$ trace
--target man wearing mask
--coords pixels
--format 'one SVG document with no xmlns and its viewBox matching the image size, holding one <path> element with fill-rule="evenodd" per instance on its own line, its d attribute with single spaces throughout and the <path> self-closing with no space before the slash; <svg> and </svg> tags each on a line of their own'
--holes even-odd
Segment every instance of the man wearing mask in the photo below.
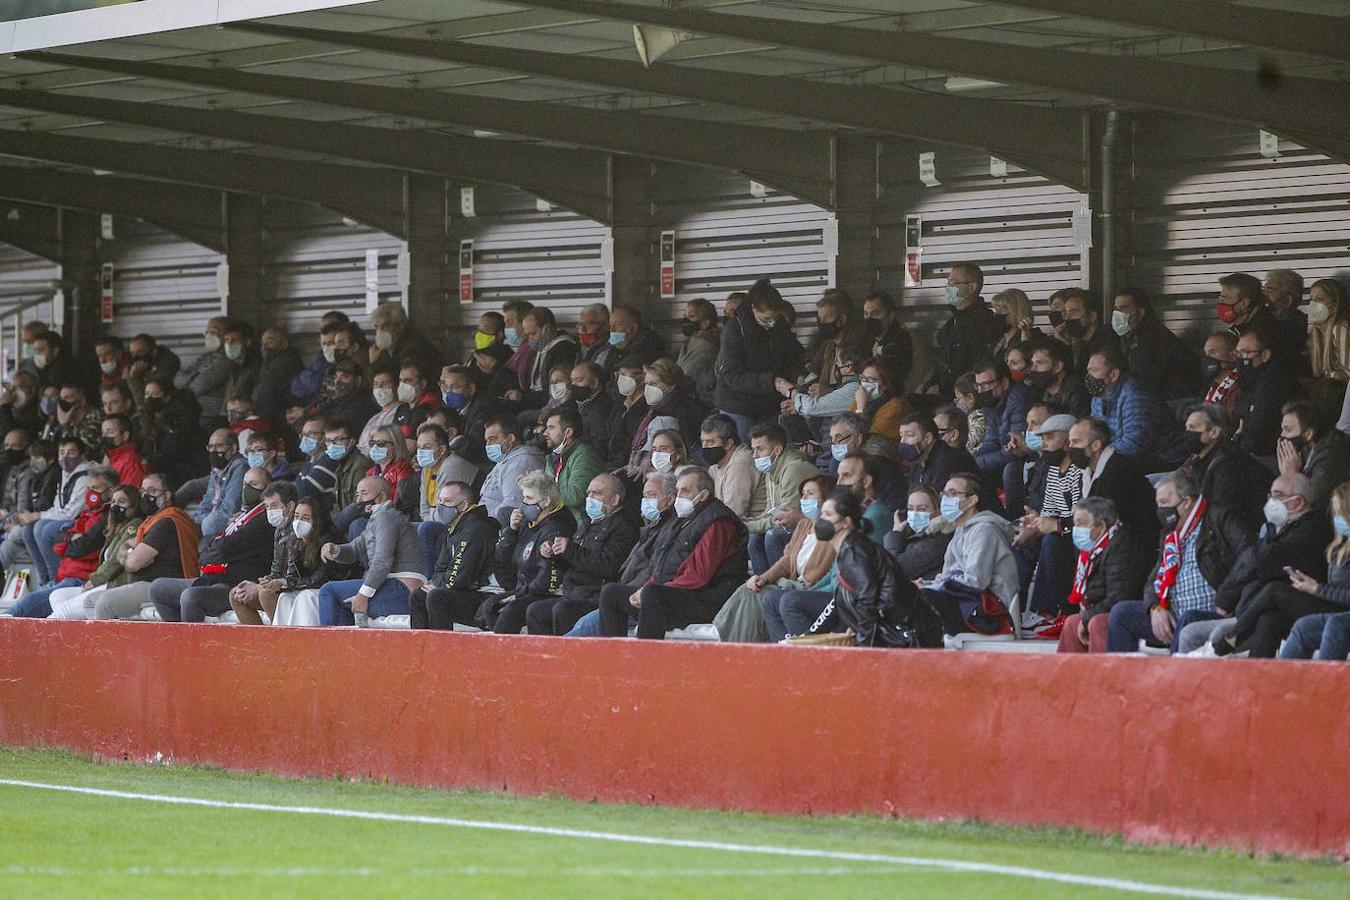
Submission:
<svg viewBox="0 0 1350 900">
<path fill-rule="evenodd" d="M 57 408 L 55 414 L 56 427 L 55 436 L 58 440 L 67 437 L 77 438 L 87 448 L 98 447 L 101 442 L 101 412 L 90 403 L 87 388 L 80 382 L 69 382 L 60 386 L 57 399 Z"/>
<path fill-rule="evenodd" d="M 307 406 L 317 404 L 323 397 L 325 387 L 330 387 L 330 366 L 339 359 L 336 343 L 338 331 L 344 330 L 349 321 L 345 313 L 330 310 L 322 319 L 319 337 L 319 352 L 291 382 L 290 391 L 300 405 Z"/>
<path fill-rule="evenodd" d="M 253 346 L 253 331 L 251 326 L 238 320 L 232 320 L 222 336 L 222 351 L 230 364 L 230 373 L 225 386 L 225 398 L 242 397 L 251 398 L 256 388 L 260 366 L 260 359 Z"/>
<path fill-rule="evenodd" d="M 636 308 L 626 305 L 616 305 L 610 316 L 610 332 L 608 340 L 619 352 L 620 357 L 644 366 L 671 355 L 667 341 L 651 327 L 644 327 L 641 314 Z"/>
<path fill-rule="evenodd" d="M 298 448 L 300 455 L 295 481 L 300 497 L 322 497 L 329 508 L 333 507 L 336 494 L 336 464 L 327 456 L 325 438 L 327 424 L 324 419 L 315 417 L 304 421 L 300 426 Z"/>
<path fill-rule="evenodd" d="M 203 536 L 208 538 L 223 532 L 231 516 L 238 512 L 242 503 L 244 475 L 248 468 L 246 461 L 239 452 L 237 441 L 229 428 L 219 428 L 211 433 L 207 445 L 208 458 L 211 469 L 200 504 L 192 514 L 192 518 L 200 527 Z"/>
<path fill-rule="evenodd" d="M 7 524 L 12 514 L 27 510 L 28 488 L 33 474 L 29 454 L 32 437 L 30 432 L 20 429 L 12 429 L 5 432 L 2 451 L 0 451 L 0 469 L 3 473 L 0 477 L 0 521 Z"/>
<path fill-rule="evenodd" d="M 464 482 L 453 481 L 440 486 L 433 518 L 439 530 L 436 540 L 437 554 L 431 567 L 430 581 L 410 596 L 410 626 L 414 629 L 452 630 L 455 624 L 472 626 L 483 597 L 478 589 L 489 580 L 500 524 L 489 515 L 472 486 Z"/>
<path fill-rule="evenodd" d="M 529 380 L 527 402 L 533 404 L 535 409 L 548 401 L 548 374 L 561 365 L 569 371 L 577 360 L 580 348 L 571 335 L 559 330 L 552 311 L 544 307 L 535 307 L 525 314 L 523 321 L 523 332 L 533 351 Z"/>
<path fill-rule="evenodd" d="M 966 262 L 953 264 L 949 273 L 946 286 L 946 301 L 952 315 L 937 332 L 934 373 L 926 384 L 929 388 L 936 386 L 939 396 L 951 396 L 957 377 L 973 368 L 976 363 L 989 356 L 1002 331 L 998 320 L 980 295 L 983 285 L 983 273 L 978 265 Z"/>
<path fill-rule="evenodd" d="M 919 583 L 921 597 L 941 617 L 944 633 L 951 635 L 972 631 L 987 633 L 1006 633 L 1009 629 L 1009 610 L 1018 590 L 1018 572 L 1011 548 L 1012 526 L 997 513 L 979 510 L 981 484 L 972 474 L 957 474 L 944 486 L 940 508 L 942 516 L 956 526 L 945 556 L 943 569 L 933 580 Z"/>
<path fill-rule="evenodd" d="M 1309 403 L 1293 402 L 1285 405 L 1282 410 L 1281 429 L 1276 455 L 1280 475 L 1304 474 L 1308 477 L 1310 484 L 1308 496 L 1313 509 L 1323 512 L 1329 511 L 1332 492 L 1340 485 L 1350 480 L 1350 437 L 1335 429 L 1321 424 Z"/>
<path fill-rule="evenodd" d="M 1126 364 L 1119 349 L 1107 348 L 1093 354 L 1089 359 L 1084 381 L 1092 401 L 1091 416 L 1104 420 L 1111 429 L 1116 451 L 1131 457 L 1148 472 L 1171 470 L 1186 458 L 1178 425 L 1169 408 L 1158 396 L 1152 393 L 1133 375 L 1125 374 Z"/>
<path fill-rule="evenodd" d="M 298 353 L 291 347 L 288 335 L 281 328 L 269 327 L 263 331 L 260 341 L 261 359 L 253 395 L 253 402 L 257 414 L 277 426 L 284 420 L 286 410 L 296 403 L 290 389 L 291 382 L 302 372 L 303 366 Z"/>
<path fill-rule="evenodd" d="M 1085 369 L 1091 355 L 1106 348 L 1119 349 L 1119 339 L 1114 331 L 1102 325 L 1096 304 L 1087 290 L 1072 288 L 1064 291 L 1064 321 L 1062 327 L 1063 340 L 1071 347 L 1075 371 L 1080 373 Z"/>
<path fill-rule="evenodd" d="M 173 484 L 165 474 L 152 473 L 144 479 L 142 495 L 146 518 L 137 530 L 135 538 L 124 543 L 118 551 L 120 561 L 129 578 L 127 584 L 89 595 L 93 602 L 92 618 L 100 620 L 135 618 L 152 605 L 151 585 L 160 578 L 191 579 L 199 576 L 198 547 L 202 538 L 199 527 L 175 501 Z"/>
<path fill-rule="evenodd" d="M 95 354 L 99 369 L 99 387 L 116 384 L 124 379 L 129 362 L 121 339 L 110 335 L 99 337 L 95 344 Z"/>
<path fill-rule="evenodd" d="M 1280 343 L 1288 346 L 1297 358 L 1305 354 L 1309 331 L 1308 315 L 1299 308 L 1303 303 L 1304 293 L 1304 279 L 1299 273 L 1289 269 L 1274 269 L 1267 272 L 1262 291 L 1278 324 L 1278 339 Z"/>
<path fill-rule="evenodd" d="M 667 631 L 696 623 L 710 622 L 738 585 L 744 582 L 746 565 L 746 530 L 737 517 L 713 496 L 713 481 L 706 471 L 692 466 L 678 476 L 675 503 L 676 523 L 663 531 L 654 550 L 649 578 L 634 591 L 624 584 L 607 584 L 601 589 L 599 631 L 602 636 L 626 636 L 631 609 L 637 611 L 637 638 L 663 640 Z"/>
<path fill-rule="evenodd" d="M 1036 346 L 1031 353 L 1031 366 L 1026 376 L 1025 381 L 1032 393 L 1042 401 L 1078 418 L 1086 417 L 1090 411 L 1090 398 L 1082 381 L 1074 369 L 1072 351 L 1060 341 L 1047 341 Z"/>
<path fill-rule="evenodd" d="M 929 485 L 940 491 L 953 474 L 978 470 L 974 460 L 964 448 L 954 448 L 939 439 L 939 430 L 934 420 L 920 414 L 912 414 L 902 419 L 899 426 L 899 456 L 906 465 L 906 485 L 908 494 L 924 485 Z"/>
<path fill-rule="evenodd" d="M 625 485 L 622 479 L 608 473 L 597 475 L 588 486 L 586 504 L 587 517 L 575 537 L 556 537 L 539 548 L 539 553 L 566 563 L 560 596 L 544 598 L 531 603 L 526 610 L 526 625 L 529 634 L 565 635 L 583 615 L 598 608 L 601 587 L 618 579 L 625 560 L 638 540 L 638 528 L 629 520 L 623 508 Z"/>
<path fill-rule="evenodd" d="M 352 359 L 344 358 L 333 365 L 333 394 L 331 399 L 318 407 L 317 414 L 326 419 L 341 419 L 353 422 L 365 422 L 378 411 L 368 386 L 368 381 L 359 364 Z"/>
<path fill-rule="evenodd" d="M 126 381 L 134 402 L 139 405 L 145 393 L 145 385 L 147 381 L 155 379 L 165 379 L 171 382 L 181 368 L 181 360 L 171 349 L 159 345 L 151 335 L 142 333 L 132 338 L 128 345 L 130 359 L 126 372 Z"/>
<path fill-rule="evenodd" d="M 410 327 L 406 311 L 399 301 L 387 301 L 378 305 L 372 317 L 375 335 L 374 344 L 368 348 L 369 369 L 384 368 L 395 369 L 400 362 L 405 359 L 413 361 L 425 371 L 434 371 L 440 360 L 441 354 L 423 337 Z"/>
<path fill-rule="evenodd" d="M 1156 542 L 1157 526 L 1154 508 L 1154 492 L 1139 466 L 1128 457 L 1116 451 L 1112 443 L 1113 435 L 1108 425 L 1100 419 L 1088 418 L 1075 422 L 1069 432 L 1069 458 L 1072 464 L 1085 472 L 1082 497 L 1104 497 L 1113 501 L 1121 520 L 1139 540 L 1142 546 L 1149 546 Z"/>
<path fill-rule="evenodd" d="M 9 383 L 0 388 L 0 431 L 6 432 L 18 428 L 24 429 L 35 434 L 41 429 L 44 416 L 40 409 L 40 392 L 36 376 L 23 370 L 15 373 Z"/>
<path fill-rule="evenodd" d="M 520 476 L 532 471 L 542 471 L 546 464 L 546 456 L 542 449 L 534 444 L 522 444 L 518 422 L 513 415 L 503 414 L 488 418 L 484 431 L 485 453 L 491 467 L 484 480 L 481 490 L 481 500 L 488 514 L 505 526 L 513 509 L 520 509 L 523 501 L 518 483 Z"/>
<path fill-rule="evenodd" d="M 216 426 L 223 418 L 226 385 L 235 371 L 235 366 L 223 351 L 223 337 L 231 325 L 230 318 L 223 316 L 209 318 L 203 337 L 204 352 L 192 365 L 176 374 L 174 383 L 177 388 L 185 388 L 191 391 L 200 406 L 200 423 L 202 428 L 208 430 Z"/>
<path fill-rule="evenodd" d="M 582 440 L 584 435 L 581 417 L 577 412 L 562 408 L 549 416 L 545 427 L 544 438 L 550 454 L 545 470 L 556 482 L 564 504 L 577 522 L 588 521 L 585 517 L 586 490 L 592 479 L 604 470 L 603 460 L 591 445 Z"/>
<path fill-rule="evenodd" d="M 1235 404 L 1235 414 L 1240 424 L 1237 440 L 1241 448 L 1259 459 L 1275 457 L 1283 406 L 1295 394 L 1297 385 L 1292 367 L 1274 356 L 1271 333 L 1254 327 L 1243 332 L 1238 339 L 1237 348 L 1238 395 Z"/>
<path fill-rule="evenodd" d="M 36 342 L 38 337 L 50 330 L 48 324 L 39 320 L 32 320 L 24 323 L 20 331 L 19 359 L 18 366 L 16 371 L 28 373 L 38 380 L 38 371 L 33 361 L 36 351 Z"/>
<path fill-rule="evenodd" d="M 1038 445 L 1039 458 L 1027 483 L 1025 504 L 1008 510 L 1010 514 L 1025 512 L 1017 522 L 1016 550 L 1022 596 L 1031 600 L 1023 605 L 1048 623 L 1062 613 L 1073 579 L 1074 545 L 1071 538 L 1075 505 L 1083 498 L 1083 469 L 1074 465 L 1068 450 L 1069 433 L 1076 422 L 1068 414 L 1055 414 L 1045 419 L 1034 432 L 1028 434 Z"/>
<path fill-rule="evenodd" d="M 101 422 L 102 438 L 101 446 L 104 452 L 106 464 L 111 467 L 118 473 L 121 483 L 132 485 L 139 489 L 145 476 L 149 470 L 148 464 L 141 455 L 132 439 L 130 421 L 125 415 L 110 415 Z"/>
<path fill-rule="evenodd" d="M 1268 469 L 1238 447 L 1231 439 L 1231 420 L 1222 407 L 1210 404 L 1200 404 L 1186 410 L 1183 446 L 1189 456 L 1180 468 L 1198 482 L 1201 492 L 1212 505 L 1232 510 L 1254 529 L 1262 522 L 1262 509 L 1272 477 Z"/>
<path fill-rule="evenodd" d="M 364 574 L 363 579 L 331 582 L 322 587 L 319 594 L 320 624 L 327 626 L 342 625 L 368 627 L 370 617 L 410 614 L 410 596 L 425 585 L 427 565 L 413 525 L 393 504 L 388 483 L 377 475 L 361 478 L 354 499 L 369 510 L 369 524 L 355 540 L 342 544 L 328 543 L 322 548 L 321 555 L 325 561 L 357 566 Z"/>
<path fill-rule="evenodd" d="M 1269 340 L 1277 356 L 1293 357 L 1293 349 L 1280 344 L 1277 337 L 1280 331 L 1278 322 L 1265 301 L 1260 281 L 1253 276 L 1243 273 L 1233 273 L 1219 279 L 1218 317 L 1238 339 L 1252 330 L 1261 331 Z"/>
<path fill-rule="evenodd" d="M 1204 403 L 1221 407 L 1230 414 L 1234 413 L 1238 394 L 1237 353 L 1237 337 L 1225 329 L 1212 334 L 1205 340 L 1202 373 L 1205 383 Z"/>
<path fill-rule="evenodd" d="M 977 402 L 984 409 L 988 425 L 984 440 L 973 456 L 980 471 L 988 478 L 996 482 L 1001 480 L 1004 468 L 1015 459 L 1009 449 L 1013 434 L 1025 434 L 1027 412 L 1031 403 L 1030 391 L 1024 383 L 1012 382 L 1006 366 L 997 360 L 991 359 L 978 364 L 974 369 Z"/>
<path fill-rule="evenodd" d="M 519 408 L 512 403 L 502 402 L 494 404 L 482 391 L 478 380 L 470 368 L 463 366 L 446 366 L 441 370 L 440 385 L 444 405 L 459 415 L 462 433 L 466 437 L 465 445 L 458 453 L 465 458 L 479 465 L 491 461 L 486 458 L 480 440 L 489 418 L 496 412 L 507 413 Z"/>
<path fill-rule="evenodd" d="M 437 503 L 440 486 L 454 482 L 475 483 L 479 477 L 479 469 L 456 452 L 456 444 L 463 444 L 463 437 L 457 434 L 452 438 L 446 430 L 439 425 L 427 423 L 419 427 L 416 438 L 415 465 L 418 471 L 419 511 L 418 533 L 429 562 L 435 562 L 437 551 L 436 542 L 443 530 L 437 519 L 438 510 Z"/>
<path fill-rule="evenodd" d="M 608 377 L 623 353 L 611 343 L 610 310 L 603 304 L 596 303 L 584 307 L 578 315 L 577 336 L 582 349 L 581 361 L 592 363 L 600 368 L 603 379 Z"/>
<path fill-rule="evenodd" d="M 535 307 L 527 301 L 514 300 L 506 302 L 502 307 L 505 327 L 505 343 L 514 351 L 506 362 L 506 368 L 515 374 L 516 387 L 523 390 L 528 389 L 534 358 L 534 350 L 530 341 L 526 339 L 523 317 Z"/>
<path fill-rule="evenodd" d="M 848 454 L 839 462 L 837 486 L 849 489 L 862 504 L 864 520 L 873 523 L 866 536 L 876 544 L 883 545 L 885 534 L 889 531 L 895 510 L 877 497 L 877 472 L 875 458 L 866 453 L 855 451 Z"/>
<path fill-rule="evenodd" d="M 611 394 L 603 390 L 604 374 L 600 366 L 592 362 L 579 362 L 570 372 L 570 387 L 571 399 L 581 415 L 583 422 L 583 431 L 597 450 L 603 453 L 607 450 L 608 440 L 607 429 L 617 402 Z"/>
<path fill-rule="evenodd" d="M 749 531 L 749 552 L 753 573 L 758 575 L 767 570 L 772 561 L 768 557 L 767 533 L 776 525 L 789 529 L 796 521 L 790 516 L 793 510 L 800 516 L 798 504 L 802 482 L 819 472 L 796 448 L 788 447 L 785 430 L 778 423 L 764 422 L 753 427 L 750 432 L 753 463 L 763 480 L 765 488 L 765 513 L 744 523 Z M 783 536 L 782 545 L 786 546 L 787 536 Z"/>
<path fill-rule="evenodd" d="M 865 298 L 862 309 L 866 334 L 872 340 L 871 356 L 889 361 L 895 376 L 899 382 L 907 384 L 913 371 L 915 360 L 913 339 L 895 314 L 897 304 L 892 296 L 885 291 L 875 290 Z"/>
<path fill-rule="evenodd" d="M 356 503 L 359 484 L 372 464 L 370 459 L 356 447 L 356 437 L 350 424 L 342 419 L 325 419 L 324 450 L 325 459 L 324 464 L 332 473 L 335 480 L 334 507 L 335 512 L 344 510 Z M 339 521 L 335 514 L 335 522 L 341 532 L 350 522 Z"/>
<path fill-rule="evenodd" d="M 32 361 L 39 384 L 44 387 L 61 385 L 81 381 L 81 375 L 74 363 L 67 355 L 64 341 L 60 334 L 53 331 L 44 331 L 38 335 L 34 343 L 34 353 Z"/>
<path fill-rule="evenodd" d="M 609 436 L 607 446 L 606 463 L 612 471 L 628 464 L 636 431 L 641 422 L 647 417 L 648 405 L 645 399 L 644 368 L 634 360 L 624 359 L 618 362 L 615 389 L 619 401 L 614 407 L 605 433 Z"/>
<path fill-rule="evenodd" d="M 1155 315 L 1151 299 L 1142 288 L 1128 287 L 1116 292 L 1111 322 L 1112 330 L 1117 334 L 1131 373 L 1152 393 L 1169 401 L 1195 396 L 1199 387 L 1198 363 L 1193 353 Z"/>
<path fill-rule="evenodd" d="M 740 442 L 736 423 L 728 417 L 719 413 L 708 417 L 701 425 L 700 432 L 702 458 L 709 464 L 709 472 L 714 482 L 714 495 L 744 522 L 760 517 L 765 513 L 766 495 L 764 483 L 755 466 L 751 449 Z"/>
</svg>

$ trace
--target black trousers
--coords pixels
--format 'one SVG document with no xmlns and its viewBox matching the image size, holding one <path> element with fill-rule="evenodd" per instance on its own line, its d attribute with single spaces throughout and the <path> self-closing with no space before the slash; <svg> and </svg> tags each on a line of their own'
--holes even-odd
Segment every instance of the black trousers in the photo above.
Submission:
<svg viewBox="0 0 1350 900">
<path fill-rule="evenodd" d="M 458 589 L 434 588 L 429 590 L 423 589 L 413 592 L 410 597 L 410 627 L 416 629 L 452 630 L 455 623 L 470 626 L 478 625 L 477 615 L 484 596 L 480 592 Z"/>
<path fill-rule="evenodd" d="M 637 637 L 641 639 L 663 639 L 667 631 L 696 623 L 711 622 L 732 591 L 728 589 L 683 590 L 654 585 L 642 588 L 642 604 L 638 611 Z M 603 586 L 600 596 L 600 635 L 605 636 L 626 636 L 630 613 L 634 609 L 628 600 L 638 588 L 620 584 L 611 584 Z"/>
<path fill-rule="evenodd" d="M 562 597 L 551 597 L 535 601 L 526 609 L 526 629 L 530 635 L 566 635 L 582 617 L 598 608 L 600 585 L 572 588 Z"/>
<path fill-rule="evenodd" d="M 1249 603 L 1238 612 L 1233 633 L 1234 644 L 1238 650 L 1245 646 L 1251 658 L 1274 658 L 1282 640 L 1289 635 L 1296 620 L 1305 615 L 1344 611 L 1341 607 L 1282 583 L 1272 583 L 1261 589 Z"/>
</svg>

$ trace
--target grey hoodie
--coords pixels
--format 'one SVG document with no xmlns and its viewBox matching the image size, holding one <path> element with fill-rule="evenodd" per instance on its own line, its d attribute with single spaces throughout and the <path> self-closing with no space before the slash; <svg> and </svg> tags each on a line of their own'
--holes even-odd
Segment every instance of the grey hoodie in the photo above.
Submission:
<svg viewBox="0 0 1350 900">
<path fill-rule="evenodd" d="M 979 590 L 991 590 L 1006 606 L 1010 606 L 1019 589 L 1019 575 L 1011 547 L 1014 534 L 1013 526 L 1000 515 L 987 510 L 977 513 L 965 523 L 957 527 L 947 548 L 942 570 L 931 585 L 935 588 L 948 581 L 955 581 Z"/>
<path fill-rule="evenodd" d="M 533 445 L 520 445 L 507 454 L 488 472 L 480 492 L 480 498 L 489 513 L 505 524 L 511 509 L 520 507 L 522 503 L 520 489 L 517 483 L 519 476 L 527 472 L 545 469 L 545 457 L 542 451 Z"/>
</svg>

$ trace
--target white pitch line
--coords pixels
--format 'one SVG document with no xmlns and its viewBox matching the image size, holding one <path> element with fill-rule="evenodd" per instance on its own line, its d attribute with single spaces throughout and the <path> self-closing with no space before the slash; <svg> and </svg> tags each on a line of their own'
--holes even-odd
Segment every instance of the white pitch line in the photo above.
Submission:
<svg viewBox="0 0 1350 900">
<path fill-rule="evenodd" d="M 935 869 L 956 872 L 1004 876 L 1153 895 L 1167 895 L 1208 900 L 1281 900 L 1271 896 L 1207 890 L 1014 866 L 947 859 L 719 842 L 702 840 L 648 836 L 513 823 L 321 807 L 275 805 L 180 796 L 149 794 L 0 778 L 0 786 L 21 787 L 119 799 L 213 808 L 326 816 L 364 820 L 431 825 L 665 847 L 884 864 Z"/>
</svg>

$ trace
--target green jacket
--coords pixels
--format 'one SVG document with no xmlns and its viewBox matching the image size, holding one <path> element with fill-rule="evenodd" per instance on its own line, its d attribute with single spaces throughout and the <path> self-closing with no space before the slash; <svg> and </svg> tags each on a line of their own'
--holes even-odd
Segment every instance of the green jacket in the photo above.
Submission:
<svg viewBox="0 0 1350 900">
<path fill-rule="evenodd" d="M 558 473 L 556 458 L 551 456 L 544 469 L 551 475 L 555 474 L 562 500 L 578 523 L 589 522 L 585 509 L 586 493 L 590 482 L 594 477 L 606 471 L 603 459 L 589 443 L 577 442 L 563 452 L 563 469 Z"/>
<path fill-rule="evenodd" d="M 808 478 L 822 473 L 796 449 L 787 446 L 782 452 L 770 470 L 762 475 L 766 490 L 766 507 L 764 513 L 745 522 L 750 533 L 763 533 L 773 526 L 772 512 L 779 507 L 796 505 L 799 499 L 801 484 Z"/>
<path fill-rule="evenodd" d="M 104 585 L 110 588 L 122 586 L 129 583 L 129 577 L 118 558 L 121 547 L 134 537 L 143 519 L 138 517 L 128 521 L 115 530 L 106 541 L 99 566 L 90 576 L 87 583 L 88 588 Z"/>
<path fill-rule="evenodd" d="M 359 483 L 373 464 L 366 455 L 353 448 L 338 466 L 336 473 L 336 495 L 334 512 L 343 509 L 355 501 L 355 495 Z"/>
</svg>

